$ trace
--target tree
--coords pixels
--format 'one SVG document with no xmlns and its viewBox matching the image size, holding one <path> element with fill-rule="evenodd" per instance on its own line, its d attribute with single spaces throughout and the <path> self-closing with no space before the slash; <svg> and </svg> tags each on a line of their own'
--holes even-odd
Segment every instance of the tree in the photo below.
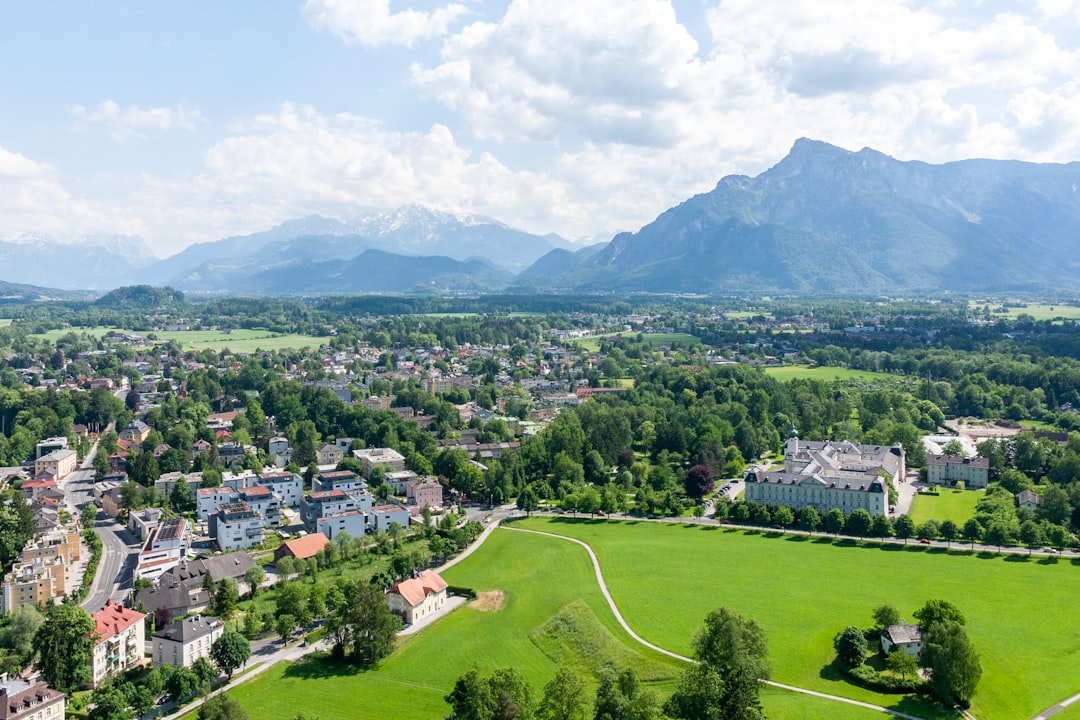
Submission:
<svg viewBox="0 0 1080 720">
<path fill-rule="evenodd" d="M 851 513 L 846 522 L 848 531 L 853 534 L 859 537 L 865 537 L 869 535 L 873 524 L 873 517 L 864 508 L 857 508 Z"/>
<path fill-rule="evenodd" d="M 926 647 L 923 657 L 924 662 L 931 671 L 931 687 L 940 700 L 948 704 L 957 703 L 966 709 L 981 677 L 982 668 L 979 656 L 972 646 L 962 624 L 949 620 L 932 624 L 926 634 Z"/>
<path fill-rule="evenodd" d="M 198 720 L 248 720 L 248 715 L 236 700 L 225 694 L 219 694 L 207 699 L 200 707 L 197 716 Z"/>
<path fill-rule="evenodd" d="M 963 538 L 971 543 L 972 550 L 974 548 L 974 544 L 983 537 L 983 528 L 976 518 L 969 518 L 965 523 L 962 530 Z"/>
<path fill-rule="evenodd" d="M 33 640 L 36 633 L 45 620 L 45 618 L 35 605 L 27 604 L 18 608 L 10 617 L 9 623 L 0 632 L 0 645 L 13 651 L 24 662 L 29 660 L 33 651 Z"/>
<path fill-rule="evenodd" d="M 871 536 L 882 538 L 887 538 L 892 536 L 893 532 L 892 523 L 886 515 L 874 515 L 871 531 Z"/>
<path fill-rule="evenodd" d="M 918 671 L 918 662 L 915 657 L 907 652 L 901 651 L 896 651 L 890 653 L 886 659 L 886 668 L 906 680 L 910 677 L 914 677 Z"/>
<path fill-rule="evenodd" d="M 825 527 L 828 532 L 837 535 L 844 530 L 845 523 L 845 519 L 843 511 L 835 507 L 827 513 L 825 517 Z"/>
<path fill-rule="evenodd" d="M 238 583 L 233 578 L 224 578 L 215 588 L 211 601 L 211 610 L 214 614 L 227 620 L 235 613 L 239 602 L 239 594 Z"/>
<path fill-rule="evenodd" d="M 251 597 L 253 597 L 265 578 L 265 573 L 262 567 L 258 565 L 254 565 L 246 570 L 244 574 L 244 581 L 248 586 Z"/>
<path fill-rule="evenodd" d="M 1033 520 L 1027 520 L 1021 524 L 1020 531 L 1020 541 L 1027 546 L 1029 551 L 1029 557 L 1034 547 L 1041 546 L 1046 543 L 1046 537 L 1041 524 Z"/>
<path fill-rule="evenodd" d="M 197 674 L 190 668 L 181 666 L 173 669 L 168 676 L 165 683 L 165 690 L 170 699 L 178 703 L 182 702 L 198 693 L 201 684 Z"/>
<path fill-rule="evenodd" d="M 454 720 L 491 720 L 494 716 L 494 701 L 489 683 L 474 669 L 457 678 L 453 690 L 443 698 L 452 708 L 450 716 Z"/>
<path fill-rule="evenodd" d="M 83 529 L 92 529 L 95 525 L 98 512 L 98 507 L 92 502 L 85 505 L 80 511 L 80 523 Z"/>
<path fill-rule="evenodd" d="M 956 540 L 960 533 L 960 529 L 953 520 L 946 520 L 940 524 L 939 533 L 942 539 L 946 540 L 948 546 L 951 547 L 951 542 Z"/>
<path fill-rule="evenodd" d="M 1000 549 L 1001 547 L 1010 543 L 1011 539 L 1011 534 L 1006 523 L 1000 520 L 993 520 L 987 528 L 984 537 L 985 543 L 996 546 Z"/>
<path fill-rule="evenodd" d="M 444 699 L 452 708 L 451 717 L 455 720 L 528 720 L 533 717 L 532 690 L 520 673 L 514 668 L 497 669 L 489 678 L 482 678 L 477 671 L 473 670 L 458 678 L 452 691 Z"/>
<path fill-rule="evenodd" d="M 714 476 L 711 470 L 705 465 L 694 465 L 687 472 L 684 485 L 687 496 L 696 500 L 699 500 L 706 495 L 712 492 L 715 486 Z"/>
<path fill-rule="evenodd" d="M 117 683 L 110 683 L 99 688 L 92 693 L 90 697 L 91 708 L 88 714 L 88 720 L 132 720 L 134 714 L 129 708 L 128 698 Z"/>
<path fill-rule="evenodd" d="M 895 536 L 904 540 L 906 545 L 907 540 L 914 536 L 916 531 L 915 523 L 910 516 L 905 514 L 897 517 L 893 524 Z"/>
<path fill-rule="evenodd" d="M 874 608 L 873 615 L 877 628 L 882 629 L 895 625 L 900 624 L 901 618 L 899 611 L 894 606 L 887 604 L 883 604 Z"/>
<path fill-rule="evenodd" d="M 813 507 L 808 505 L 801 509 L 799 516 L 799 527 L 812 534 L 821 526 L 821 517 L 817 510 Z"/>
<path fill-rule="evenodd" d="M 544 693 L 537 709 L 536 716 L 537 720 L 585 720 L 587 704 L 586 699 L 586 686 L 581 676 L 568 667 L 560 667 L 556 674 L 544 687 Z"/>
<path fill-rule="evenodd" d="M 393 651 L 397 632 L 401 627 L 401 618 L 391 612 L 380 587 L 375 584 L 356 579 L 342 579 L 336 584 L 344 604 L 327 618 L 328 633 L 335 638 L 335 651 L 342 654 L 351 647 L 353 661 L 361 664 L 376 665 Z"/>
<path fill-rule="evenodd" d="M 174 510 L 179 513 L 184 513 L 195 509 L 196 501 L 194 492 L 190 485 L 185 478 L 181 477 L 175 483 L 170 493 L 170 502 Z"/>
<path fill-rule="evenodd" d="M 594 720 L 658 720 L 661 716 L 660 704 L 654 692 L 642 690 L 637 674 L 632 668 L 627 668 L 620 671 L 608 664 L 600 671 L 599 684 L 595 700 Z"/>
<path fill-rule="evenodd" d="M 960 610 L 950 602 L 939 599 L 932 599 L 926 602 L 924 606 L 915 612 L 914 616 L 919 622 L 925 632 L 935 624 L 945 622 L 953 622 L 959 625 L 966 625 L 966 619 Z"/>
<path fill-rule="evenodd" d="M 1069 495 L 1065 490 L 1057 486 L 1051 486 L 1042 494 L 1037 511 L 1037 517 L 1056 525 L 1067 525 L 1072 515 L 1073 510 L 1069 500 Z"/>
<path fill-rule="evenodd" d="M 93 657 L 94 637 L 96 625 L 91 615 L 77 605 L 62 604 L 50 606 L 44 621 L 33 636 L 32 648 L 38 657 L 36 666 L 50 686 L 63 692 L 70 692 L 89 682 L 91 678 L 91 665 Z"/>
<path fill-rule="evenodd" d="M 249 641 L 236 631 L 226 631 L 211 646 L 210 657 L 218 668 L 227 675 L 230 680 L 235 669 L 245 664 L 251 654 Z"/>
<path fill-rule="evenodd" d="M 849 626 L 839 633 L 834 640 L 834 647 L 841 662 L 852 668 L 862 665 L 869 649 L 864 634 L 860 628 L 853 626 Z"/>
<path fill-rule="evenodd" d="M 211 661 L 204 657 L 200 657 L 190 666 L 195 675 L 204 693 L 209 691 L 213 682 L 218 677 L 218 671 L 214 666 Z"/>
<path fill-rule="evenodd" d="M 723 676 L 743 667 L 754 678 L 767 679 L 771 672 L 768 660 L 768 649 L 764 632 L 755 620 L 744 618 L 725 607 L 709 612 L 703 626 L 694 636 L 692 643 L 696 659 L 717 671 Z"/>
<path fill-rule="evenodd" d="M 291 634 L 297 625 L 295 617 L 289 614 L 280 614 L 276 616 L 274 626 L 277 633 L 282 639 L 284 645 L 288 644 Z"/>
</svg>

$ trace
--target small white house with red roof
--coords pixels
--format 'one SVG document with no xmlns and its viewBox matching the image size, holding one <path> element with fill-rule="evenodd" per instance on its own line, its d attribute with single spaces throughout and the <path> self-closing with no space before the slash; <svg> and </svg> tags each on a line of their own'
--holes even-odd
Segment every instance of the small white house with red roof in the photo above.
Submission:
<svg viewBox="0 0 1080 720">
<path fill-rule="evenodd" d="M 145 633 L 143 621 L 146 615 L 109 600 L 103 609 L 92 615 L 95 622 L 95 630 L 92 678 L 95 687 L 108 678 L 132 668 L 142 663 L 145 652 Z"/>
<path fill-rule="evenodd" d="M 440 610 L 446 602 L 448 584 L 433 570 L 427 569 L 405 580 L 395 583 L 388 592 L 387 598 L 392 611 L 401 615 L 406 624 L 410 625 Z"/>
</svg>

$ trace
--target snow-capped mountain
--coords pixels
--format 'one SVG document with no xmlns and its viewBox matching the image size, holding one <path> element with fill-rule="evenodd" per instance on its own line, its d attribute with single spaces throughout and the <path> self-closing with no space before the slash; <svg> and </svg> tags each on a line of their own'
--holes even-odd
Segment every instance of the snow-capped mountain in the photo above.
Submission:
<svg viewBox="0 0 1080 720">
<path fill-rule="evenodd" d="M 129 282 L 137 272 L 155 263 L 157 259 L 147 244 L 138 236 L 112 235 L 94 235 L 69 238 L 57 238 L 29 233 L 0 235 L 0 280 L 64 289 L 107 289 Z"/>
</svg>

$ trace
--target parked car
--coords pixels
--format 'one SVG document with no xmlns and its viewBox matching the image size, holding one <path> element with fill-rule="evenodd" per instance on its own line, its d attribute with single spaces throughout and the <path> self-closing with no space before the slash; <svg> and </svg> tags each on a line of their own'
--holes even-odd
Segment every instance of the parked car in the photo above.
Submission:
<svg viewBox="0 0 1080 720">
<path fill-rule="evenodd" d="M 919 539 L 919 542 L 923 544 L 930 545 L 932 541 L 928 538 L 923 537 Z"/>
</svg>

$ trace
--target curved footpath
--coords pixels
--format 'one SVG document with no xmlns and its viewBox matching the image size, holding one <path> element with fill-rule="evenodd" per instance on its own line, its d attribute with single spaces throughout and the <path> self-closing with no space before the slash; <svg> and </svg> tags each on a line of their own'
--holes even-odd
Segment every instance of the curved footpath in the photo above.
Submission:
<svg viewBox="0 0 1080 720">
<path fill-rule="evenodd" d="M 1080 701 L 1080 694 L 1077 694 L 1045 710 L 1034 718 L 1034 720 L 1046 720 L 1071 705 L 1079 701 Z"/>
<path fill-rule="evenodd" d="M 597 556 L 588 544 L 578 539 L 546 532 L 506 526 L 503 529 L 547 536 L 575 543 L 585 548 L 591 560 L 600 590 L 619 624 L 636 642 L 652 650 L 684 662 L 693 663 L 692 659 L 678 654 L 658 646 L 642 638 L 629 626 L 616 605 L 606 585 Z M 877 711 L 908 720 L 923 720 L 922 718 L 876 705 L 851 699 L 787 685 L 773 681 L 760 680 L 765 684 L 778 688 Z"/>
</svg>

